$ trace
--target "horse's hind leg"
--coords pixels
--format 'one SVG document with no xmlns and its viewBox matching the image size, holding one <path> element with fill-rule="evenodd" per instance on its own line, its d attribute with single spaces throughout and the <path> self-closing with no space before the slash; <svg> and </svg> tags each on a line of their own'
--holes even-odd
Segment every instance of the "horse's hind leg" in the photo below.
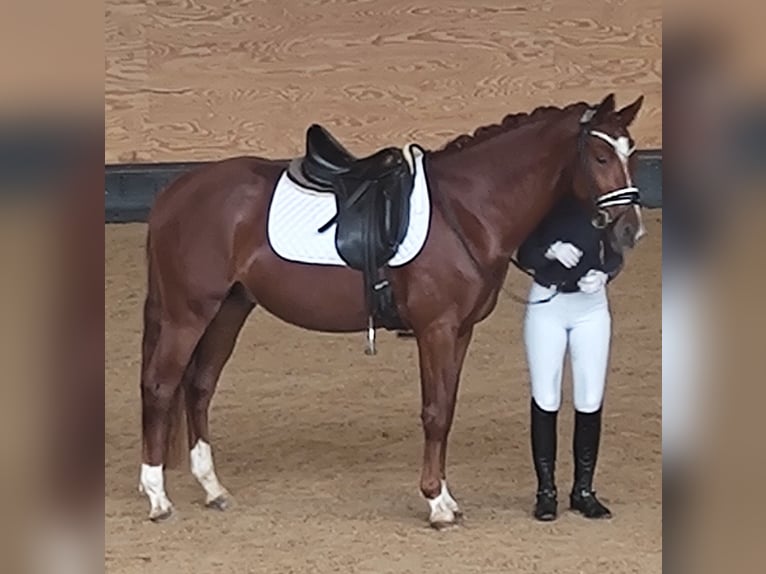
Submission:
<svg viewBox="0 0 766 574">
<path fill-rule="evenodd" d="M 189 314 L 182 322 L 166 320 L 161 323 L 154 347 L 142 373 L 141 390 L 142 406 L 143 454 L 140 482 L 141 490 L 149 497 L 151 508 L 149 517 L 153 520 L 159 520 L 170 516 L 172 506 L 165 492 L 163 470 L 168 443 L 171 411 L 180 397 L 179 386 L 195 347 L 205 329 L 207 319 Z"/>
<path fill-rule="evenodd" d="M 247 317 L 255 306 L 249 301 L 236 286 L 222 305 L 216 316 L 207 328 L 194 353 L 194 357 L 186 376 L 184 385 L 186 394 L 191 466 L 191 471 L 206 493 L 206 506 L 224 510 L 230 502 L 229 494 L 219 481 L 215 471 L 210 442 L 208 416 L 210 403 L 222 370 L 232 353 L 239 333 Z"/>
</svg>

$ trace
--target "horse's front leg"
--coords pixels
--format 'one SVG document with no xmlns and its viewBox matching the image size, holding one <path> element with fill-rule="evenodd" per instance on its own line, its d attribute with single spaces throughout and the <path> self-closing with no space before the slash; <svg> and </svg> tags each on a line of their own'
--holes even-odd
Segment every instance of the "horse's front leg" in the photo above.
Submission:
<svg viewBox="0 0 766 574">
<path fill-rule="evenodd" d="M 471 331 L 459 336 L 457 326 L 450 324 L 437 324 L 418 334 L 418 341 L 421 375 L 422 409 L 421 414 L 425 438 L 423 465 L 421 479 L 421 492 L 428 501 L 430 508 L 429 522 L 433 528 L 442 528 L 453 524 L 461 514 L 458 505 L 449 492 L 446 480 L 446 457 L 447 441 L 453 418 L 461 369 L 471 336 Z"/>
</svg>

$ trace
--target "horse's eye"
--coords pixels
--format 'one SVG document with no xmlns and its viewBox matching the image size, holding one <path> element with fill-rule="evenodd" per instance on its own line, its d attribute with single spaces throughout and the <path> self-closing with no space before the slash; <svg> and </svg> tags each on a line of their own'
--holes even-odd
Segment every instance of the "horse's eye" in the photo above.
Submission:
<svg viewBox="0 0 766 574">
<path fill-rule="evenodd" d="M 607 163 L 607 159 L 604 157 L 600 157 L 600 156 L 596 158 L 598 163 L 601 164 L 605 164 Z"/>
</svg>

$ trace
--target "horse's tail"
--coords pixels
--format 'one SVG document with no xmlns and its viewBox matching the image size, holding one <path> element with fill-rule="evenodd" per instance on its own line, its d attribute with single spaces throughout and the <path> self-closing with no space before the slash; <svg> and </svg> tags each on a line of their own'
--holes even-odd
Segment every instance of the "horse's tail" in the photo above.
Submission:
<svg viewBox="0 0 766 574">
<path fill-rule="evenodd" d="M 187 428 L 186 405 L 184 386 L 183 382 L 179 384 L 173 397 L 169 415 L 169 422 L 165 454 L 165 468 L 170 469 L 178 469 L 189 460 L 189 452 L 187 446 Z"/>
<path fill-rule="evenodd" d="M 158 284 L 158 271 L 152 262 L 151 235 L 147 234 L 145 252 L 147 267 L 147 292 L 144 310 L 144 335 L 142 369 L 142 377 L 145 372 L 156 345 L 161 327 L 160 320 L 162 304 L 161 297 L 161 291 Z M 186 404 L 184 388 L 184 377 L 174 393 L 168 417 L 168 429 L 164 451 L 164 463 L 166 469 L 177 469 L 188 459 L 186 419 Z"/>
</svg>

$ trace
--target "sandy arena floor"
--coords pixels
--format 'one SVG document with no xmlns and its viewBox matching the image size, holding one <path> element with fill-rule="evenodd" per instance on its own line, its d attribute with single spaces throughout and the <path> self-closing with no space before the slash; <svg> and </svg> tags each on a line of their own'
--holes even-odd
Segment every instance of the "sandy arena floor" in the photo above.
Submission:
<svg viewBox="0 0 766 574">
<path fill-rule="evenodd" d="M 168 472 L 168 490 L 177 512 L 169 522 L 158 525 L 147 521 L 148 501 L 137 491 L 140 450 L 139 352 L 145 274 L 143 248 L 145 225 L 106 226 L 106 570 L 111 573 L 398 572 L 568 572 L 661 573 L 661 211 L 646 213 L 649 235 L 630 257 L 627 268 L 611 287 L 614 337 L 601 457 L 595 487 L 616 515 L 612 521 L 593 523 L 565 511 L 555 523 L 542 524 L 529 517 L 535 483 L 528 445 L 528 386 L 521 334 L 523 307 L 505 296 L 491 317 L 478 327 L 467 358 L 449 450 L 450 485 L 467 514 L 464 526 L 439 533 L 427 528 L 427 505 L 418 492 L 422 439 L 417 361 L 414 342 L 381 332 L 379 355 L 373 358 L 363 355 L 363 335 L 321 335 L 291 327 L 256 309 L 242 332 L 236 352 L 225 370 L 212 406 L 211 423 L 218 474 L 237 502 L 226 514 L 204 508 L 201 488 L 187 471 Z M 559 490 L 566 494 L 571 483 L 571 388 L 567 372 L 559 436 Z M 507 283 L 516 294 L 525 294 L 527 279 L 512 268 Z"/>
</svg>

